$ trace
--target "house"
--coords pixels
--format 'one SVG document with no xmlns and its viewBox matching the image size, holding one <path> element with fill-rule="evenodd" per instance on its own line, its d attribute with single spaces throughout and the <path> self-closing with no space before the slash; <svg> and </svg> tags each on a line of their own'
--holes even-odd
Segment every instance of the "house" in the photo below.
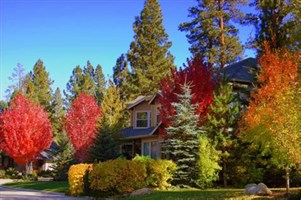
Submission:
<svg viewBox="0 0 301 200">
<path fill-rule="evenodd" d="M 58 145 L 54 142 L 52 142 L 50 147 L 40 153 L 37 159 L 33 164 L 33 169 L 35 170 L 42 171 L 51 170 L 51 166 L 53 166 L 53 159 L 56 151 L 58 151 Z M 5 170 L 9 168 L 14 168 L 19 171 L 24 171 L 24 166 L 21 166 L 14 162 L 14 161 L 10 156 L 3 152 L 1 152 L 0 155 L 0 169 L 4 169 Z"/>
<path fill-rule="evenodd" d="M 158 94 L 153 95 L 145 96 L 138 96 L 135 100 L 126 103 L 127 108 L 130 112 L 130 127 L 123 129 L 123 134 L 125 142 L 122 150 L 124 155 L 127 155 L 128 158 L 133 158 L 137 154 L 142 155 L 149 156 L 154 159 L 161 158 L 161 143 L 163 142 L 163 138 L 159 134 L 159 128 L 161 123 L 159 116 L 159 111 L 160 105 L 158 101 Z"/>
<path fill-rule="evenodd" d="M 161 151 L 161 147 L 164 140 L 159 133 L 159 128 L 161 124 L 159 116 L 159 111 L 160 105 L 158 101 L 158 94 L 146 96 L 138 96 L 135 100 L 126 103 L 127 108 L 130 112 L 130 127 L 123 129 L 123 135 L 125 142 L 122 149 L 124 155 L 129 158 L 133 158 L 136 154 L 149 156 L 155 159 L 158 158 L 162 158 Z M 259 68 L 257 60 L 253 58 L 248 58 L 233 64 L 229 65 L 221 70 L 221 75 L 225 77 L 233 87 L 234 90 L 243 106 L 246 107 L 250 98 L 250 94 L 253 89 L 253 84 L 256 80 L 255 75 Z"/>
</svg>

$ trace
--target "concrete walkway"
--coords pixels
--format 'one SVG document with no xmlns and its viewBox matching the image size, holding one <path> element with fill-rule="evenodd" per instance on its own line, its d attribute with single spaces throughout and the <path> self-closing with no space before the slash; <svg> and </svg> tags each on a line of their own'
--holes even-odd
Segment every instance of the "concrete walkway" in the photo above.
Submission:
<svg viewBox="0 0 301 200">
<path fill-rule="evenodd" d="M 33 190 L 26 189 L 14 188 L 0 186 L 0 200 L 46 200 L 61 200 L 59 199 L 66 200 L 73 200 L 88 199 L 86 198 L 80 198 L 65 196 L 65 195 L 61 193 L 49 192 L 45 192 Z"/>
</svg>

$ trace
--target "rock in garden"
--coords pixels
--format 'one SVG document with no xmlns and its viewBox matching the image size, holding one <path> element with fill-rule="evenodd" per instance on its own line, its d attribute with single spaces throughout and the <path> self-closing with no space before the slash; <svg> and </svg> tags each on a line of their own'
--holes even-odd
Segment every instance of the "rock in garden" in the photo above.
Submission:
<svg viewBox="0 0 301 200">
<path fill-rule="evenodd" d="M 149 194 L 151 193 L 151 189 L 147 188 L 141 188 L 143 189 L 136 190 L 131 193 L 130 196 L 137 196 Z"/>
<path fill-rule="evenodd" d="M 258 185 L 254 184 L 249 184 L 245 186 L 245 190 L 244 193 L 248 195 L 272 195 L 272 193 L 270 189 L 263 183 L 259 183 Z"/>
<path fill-rule="evenodd" d="M 258 189 L 257 194 L 260 195 L 272 195 L 272 191 L 263 183 L 259 183 L 257 186 Z"/>
<path fill-rule="evenodd" d="M 253 195 L 257 194 L 258 190 L 257 184 L 252 183 L 254 184 L 249 184 L 245 186 L 245 190 L 244 193 L 248 195 Z"/>
</svg>

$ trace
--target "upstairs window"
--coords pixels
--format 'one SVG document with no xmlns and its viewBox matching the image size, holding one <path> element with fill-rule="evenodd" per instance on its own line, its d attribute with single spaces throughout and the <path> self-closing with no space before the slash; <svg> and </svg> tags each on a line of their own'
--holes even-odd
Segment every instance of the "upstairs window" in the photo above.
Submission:
<svg viewBox="0 0 301 200">
<path fill-rule="evenodd" d="M 137 112 L 136 113 L 136 128 L 148 128 L 150 125 L 150 112 L 144 111 L 139 111 Z"/>
</svg>

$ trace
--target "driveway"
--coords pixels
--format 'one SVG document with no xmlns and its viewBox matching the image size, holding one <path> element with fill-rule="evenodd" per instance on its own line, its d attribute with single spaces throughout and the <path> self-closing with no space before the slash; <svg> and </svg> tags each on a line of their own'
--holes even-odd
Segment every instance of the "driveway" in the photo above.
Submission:
<svg viewBox="0 0 301 200">
<path fill-rule="evenodd" d="M 44 192 L 32 190 L 25 189 L 15 188 L 4 187 L 0 186 L 0 200 L 57 200 L 61 199 L 64 200 L 73 200 L 88 199 L 86 198 L 78 198 L 66 196 L 65 195 L 61 193 L 49 192 Z"/>
</svg>

